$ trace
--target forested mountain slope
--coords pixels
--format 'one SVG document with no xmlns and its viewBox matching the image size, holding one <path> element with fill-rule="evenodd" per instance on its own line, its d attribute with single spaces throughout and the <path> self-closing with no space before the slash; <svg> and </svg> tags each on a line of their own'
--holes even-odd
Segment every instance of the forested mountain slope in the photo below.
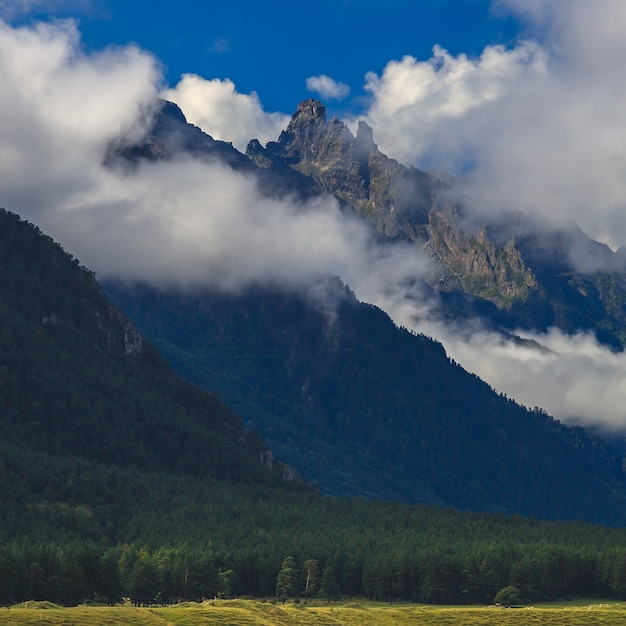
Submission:
<svg viewBox="0 0 626 626">
<path fill-rule="evenodd" d="M 296 567 L 288 597 L 304 595 L 306 572 L 317 570 L 313 592 L 329 600 L 357 595 L 389 601 L 448 602 L 490 602 L 501 587 L 514 583 L 529 601 L 569 596 L 625 597 L 626 539 L 623 532 L 581 523 L 557 524 L 401 504 L 322 497 L 294 479 L 287 467 L 272 460 L 266 449 L 217 398 L 177 379 L 131 323 L 105 299 L 93 276 L 40 231 L 15 215 L 0 212 L 0 605 L 31 599 L 73 604 L 88 601 L 118 602 L 124 595 L 139 603 L 163 603 L 244 594 L 273 596 L 285 561 Z M 432 485 L 419 485 L 430 494 L 473 471 L 463 453 L 476 450 L 474 468 L 488 462 L 478 441 L 491 448 L 495 464 L 513 484 L 512 489 L 476 482 L 476 472 L 450 492 L 455 496 L 464 488 L 531 499 L 529 506 L 545 506 L 557 487 L 570 497 L 577 481 L 575 499 L 550 502 L 555 515 L 587 517 L 624 525 L 623 486 L 612 450 L 579 430 L 566 429 L 542 414 L 528 415 L 449 362 L 439 345 L 395 327 L 380 310 L 358 303 L 339 282 L 326 286 L 338 307 L 324 310 L 295 294 L 252 292 L 238 297 L 201 294 L 182 296 L 141 290 L 142 298 L 167 301 L 178 319 L 178 305 L 197 316 L 177 335 L 190 338 L 208 320 L 215 324 L 217 370 L 228 395 L 248 380 L 259 385 L 243 398 L 254 407 L 255 393 L 290 404 L 312 423 L 295 448 L 315 444 L 329 431 L 351 470 L 348 452 L 363 448 L 363 462 L 378 461 L 377 447 L 388 457 L 376 467 L 391 489 L 398 489 L 393 475 L 396 457 L 412 456 L 420 465 L 439 459 Z M 412 440 L 403 429 L 415 416 L 429 417 L 421 405 L 432 405 L 438 418 L 430 424 L 416 420 L 426 436 Z M 459 465 L 422 453 L 446 448 L 459 456 Z M 402 386 L 412 389 L 410 395 L 386 395 Z M 267 387 L 270 375 L 282 385 L 277 391 Z M 238 361 L 241 367 L 238 380 L 228 367 Z M 521 427 L 532 424 L 532 444 Z M 462 413 L 457 412 L 460 391 L 466 403 Z M 505 446 L 515 466 L 505 466 Z M 360 412 L 346 420 L 351 407 Z M 484 410 L 485 422 L 475 421 Z"/>
<path fill-rule="evenodd" d="M 305 296 L 255 289 L 236 295 L 207 292 L 187 293 L 161 290 L 143 285 L 105 284 L 106 294 L 129 315 L 182 375 L 208 389 L 215 389 L 261 433 L 275 452 L 326 493 L 429 503 L 468 509 L 522 514 L 554 519 L 582 519 L 622 524 L 626 517 L 622 459 L 609 445 L 580 428 L 567 428 L 540 411 L 528 411 L 499 394 L 447 358 L 441 344 L 399 328 L 379 309 L 359 302 L 337 281 L 330 281 L 325 287 L 335 300 L 335 309 L 323 309 Z"/>
<path fill-rule="evenodd" d="M 433 507 L 334 498 L 298 493 L 265 485 L 240 484 L 102 465 L 81 459 L 20 452 L 0 443 L 6 466 L 0 474 L 3 505 L 0 511 L 0 605 L 29 600 L 48 600 L 68 605 L 90 601 L 117 602 L 123 595 L 137 602 L 160 603 L 240 596 L 275 597 L 282 564 L 290 556 L 295 570 L 286 597 L 303 597 L 309 568 L 313 574 L 308 594 L 329 600 L 362 596 L 378 600 L 447 603 L 492 603 L 496 592 L 506 585 L 515 584 L 526 602 L 563 598 L 626 598 L 626 531 L 577 522 L 559 523 L 445 510 Z"/>
<path fill-rule="evenodd" d="M 177 378 L 152 346 L 144 342 L 134 325 L 107 301 L 93 275 L 34 227 L 13 214 L 0 211 L 0 430 L 2 441 L 24 449 L 82 458 L 115 465 L 257 483 L 283 483 L 283 474 L 290 478 L 291 470 L 274 461 L 255 433 L 245 431 L 238 417 L 214 396 Z"/>
</svg>

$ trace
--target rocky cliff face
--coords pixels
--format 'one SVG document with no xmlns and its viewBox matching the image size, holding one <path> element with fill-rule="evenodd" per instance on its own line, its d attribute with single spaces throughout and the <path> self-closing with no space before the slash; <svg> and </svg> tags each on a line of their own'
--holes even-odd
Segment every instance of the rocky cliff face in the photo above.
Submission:
<svg viewBox="0 0 626 626">
<path fill-rule="evenodd" d="M 459 204 L 447 198 L 452 191 L 450 184 L 414 168 L 404 166 L 383 154 L 374 142 L 373 131 L 365 122 L 359 122 L 357 133 L 353 135 L 344 123 L 334 118 L 327 122 L 325 105 L 315 99 L 300 103 L 287 128 L 276 142 L 270 142 L 264 150 L 257 142 L 251 142 L 247 154 L 260 167 L 275 167 L 279 164 L 286 165 L 315 180 L 319 190 L 332 193 L 352 206 L 358 213 L 374 222 L 379 233 L 385 237 L 409 240 L 424 247 L 438 268 L 436 287 L 446 289 L 460 289 L 491 301 L 499 307 L 507 307 L 514 301 L 527 298 L 531 289 L 537 284 L 532 272 L 525 263 L 512 237 L 503 245 L 495 245 L 484 228 L 472 233 L 464 227 Z"/>
<path fill-rule="evenodd" d="M 516 301 L 525 301 L 538 285 L 534 274 L 525 262 L 512 233 L 505 243 L 499 245 L 494 242 L 486 226 L 470 230 L 464 229 L 456 205 L 452 204 L 444 209 L 433 207 L 429 213 L 427 249 L 447 270 L 449 274 L 447 284 L 438 285 L 444 289 L 461 289 L 470 294 L 487 300 L 502 308 L 508 308 Z"/>
<path fill-rule="evenodd" d="M 359 122 L 356 138 L 344 123 L 335 118 L 327 122 L 325 106 L 319 101 L 309 99 L 300 104 L 286 130 L 282 132 L 277 142 L 270 142 L 263 151 L 257 143 L 251 143 L 246 152 L 258 166 L 275 168 L 278 164 L 287 165 L 314 180 L 319 190 L 333 194 L 351 205 L 362 215 L 374 220 L 378 231 L 388 237 L 415 237 L 415 224 L 426 224 L 432 194 L 438 183 L 434 178 L 413 168 L 407 168 L 380 152 L 373 139 L 373 131 L 365 122 Z"/>
<path fill-rule="evenodd" d="M 467 296 L 482 312 L 487 310 L 480 302 L 493 307 L 489 321 L 508 328 L 521 327 L 543 329 L 555 325 L 569 332 L 580 330 L 594 330 L 603 341 L 615 346 L 626 346 L 626 254 L 614 253 L 578 230 L 544 223 L 514 212 L 493 222 L 469 220 L 454 178 L 442 178 L 401 164 L 381 153 L 374 140 L 374 131 L 364 122 L 359 123 L 355 137 L 347 126 L 337 118 L 327 119 L 326 107 L 318 100 L 309 99 L 299 104 L 289 124 L 276 141 L 263 146 L 255 139 L 251 140 L 244 156 L 227 143 L 216 141 L 187 122 L 177 106 L 164 102 L 142 144 L 117 149 L 113 154 L 126 160 L 171 158 L 182 151 L 206 158 L 218 159 L 236 169 L 256 175 L 262 190 L 269 195 L 280 196 L 289 194 L 307 198 L 319 193 L 333 194 L 344 205 L 371 222 L 382 238 L 412 242 L 421 247 L 432 261 L 434 270 L 429 281 L 436 291 L 464 297 L 448 298 L 446 316 L 463 316 L 476 313 L 476 306 L 467 311 Z"/>
<path fill-rule="evenodd" d="M 439 291 L 464 293 L 495 306 L 498 311 L 491 320 L 510 328 L 518 326 L 543 329 L 554 324 L 567 331 L 594 330 L 602 340 L 617 347 L 626 343 L 626 264 L 623 257 L 591 239 L 578 229 L 565 228 L 512 212 L 495 220 L 480 223 L 468 218 L 460 193 L 452 179 L 446 180 L 401 164 L 382 153 L 375 144 L 373 130 L 365 123 L 360 121 L 355 137 L 344 123 L 334 118 L 328 122 L 324 105 L 316 100 L 306 100 L 299 105 L 288 126 L 276 142 L 270 142 L 265 149 L 257 142 L 250 145 L 247 154 L 259 166 L 265 168 L 288 167 L 313 180 L 319 192 L 331 193 L 348 204 L 363 217 L 372 221 L 380 235 L 386 238 L 411 241 L 423 248 L 433 262 L 431 285 Z M 447 313 L 465 315 L 463 309 Z"/>
</svg>

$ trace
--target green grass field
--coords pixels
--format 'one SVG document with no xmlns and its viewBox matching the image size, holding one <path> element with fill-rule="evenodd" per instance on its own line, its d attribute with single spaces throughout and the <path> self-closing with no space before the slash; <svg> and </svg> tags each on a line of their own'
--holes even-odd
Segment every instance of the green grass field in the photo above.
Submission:
<svg viewBox="0 0 626 626">
<path fill-rule="evenodd" d="M 121 626 L 300 626 L 398 626 L 404 625 L 435 626 L 514 626 L 533 625 L 588 626 L 601 625 L 621 626 L 626 623 L 626 603 L 569 604 L 507 609 L 492 607 L 440 607 L 413 605 L 389 605 L 366 603 L 303 606 L 291 604 L 279 605 L 254 601 L 228 601 L 210 601 L 199 604 L 188 604 L 165 608 L 103 607 L 88 607 L 62 608 L 46 603 L 29 603 L 15 607 L 0 609 L 0 624 L 15 626 L 32 624 L 64 626 L 102 625 Z"/>
</svg>

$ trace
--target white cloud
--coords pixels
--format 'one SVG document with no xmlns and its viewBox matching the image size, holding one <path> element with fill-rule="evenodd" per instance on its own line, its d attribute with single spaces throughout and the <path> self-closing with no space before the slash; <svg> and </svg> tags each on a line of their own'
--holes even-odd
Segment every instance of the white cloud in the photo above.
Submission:
<svg viewBox="0 0 626 626">
<path fill-rule="evenodd" d="M 154 59 L 149 55 L 133 47 L 106 50 L 88 57 L 81 52 L 78 32 L 73 22 L 65 21 L 53 25 L 39 24 L 34 27 L 13 29 L 0 21 L 0 112 L 3 122 L 0 126 L 0 200 L 5 207 L 32 215 L 41 213 L 48 206 L 90 186 L 99 168 L 105 148 L 114 137 L 140 131 L 139 117 L 154 103 L 159 76 Z"/>
<path fill-rule="evenodd" d="M 174 88 L 163 91 L 163 97 L 179 105 L 190 123 L 198 126 L 215 139 L 232 142 L 235 147 L 244 152 L 249 140 L 255 138 L 264 144 L 270 140 L 275 140 L 291 118 L 281 113 L 266 113 L 256 93 L 244 94 L 238 92 L 233 82 L 228 79 L 222 80 L 218 79 L 206 80 L 199 76 L 191 74 L 185 74 Z"/>
<path fill-rule="evenodd" d="M 141 164 L 131 173 L 112 170 L 102 165 L 110 140 L 141 131 L 146 109 L 156 100 L 160 78 L 153 58 L 131 46 L 86 56 L 81 50 L 79 36 L 72 22 L 15 29 L 0 22 L 0 81 L 4 87 L 0 94 L 0 205 L 29 218 L 97 273 L 149 280 L 159 283 L 202 284 L 235 289 L 250 283 L 278 283 L 295 287 L 318 279 L 320 274 L 339 275 L 364 297 L 373 297 L 403 283 L 423 262 L 415 248 L 379 248 L 365 223 L 341 211 L 336 200 L 321 197 L 306 204 L 262 197 L 254 179 L 221 165 L 186 159 Z M 261 107 L 254 97 L 239 95 L 226 84 L 226 90 L 243 108 L 242 118 Z M 225 83 L 191 78 L 192 88 L 224 90 Z M 236 110 L 231 112 L 231 123 L 238 119 Z"/>
<path fill-rule="evenodd" d="M 371 72 L 367 74 L 365 88 L 371 94 L 372 102 L 366 117 L 376 134 L 381 150 L 406 163 L 413 163 L 428 159 L 454 168 L 467 159 L 468 153 L 473 147 L 464 134 L 458 134 L 469 114 L 488 107 L 512 91 L 526 75 L 545 75 L 546 58 L 541 48 L 534 43 L 524 42 L 511 51 L 501 46 L 486 47 L 479 59 L 471 59 L 463 54 L 454 57 L 439 46 L 434 46 L 432 58 L 424 62 L 408 55 L 399 61 L 389 61 L 380 76 Z"/>
<path fill-rule="evenodd" d="M 322 274 L 340 275 L 363 295 L 375 296 L 414 274 L 424 262 L 414 249 L 380 249 L 371 241 L 371 232 L 362 221 L 346 216 L 333 199 L 319 198 L 304 205 L 287 198 L 283 200 L 269 199 L 259 193 L 255 180 L 218 163 L 208 165 L 190 158 L 172 162 L 144 163 L 129 177 L 102 170 L 99 174 L 96 186 L 77 196 L 54 216 L 56 230 L 61 226 L 63 238 L 79 258 L 101 274 L 115 275 L 128 279 L 143 279 L 159 284 L 206 285 L 235 290 L 249 284 L 280 284 L 294 289 L 314 283 Z M 362 267 L 369 268 L 366 277 Z"/>
<path fill-rule="evenodd" d="M 350 94 L 350 87 L 344 83 L 338 82 L 326 75 L 319 75 L 306 78 L 306 86 L 308 90 L 319 94 L 322 98 L 334 100 L 343 100 Z"/>
<path fill-rule="evenodd" d="M 592 426 L 606 432 L 626 432 L 626 416 L 623 411 L 626 404 L 626 353 L 615 353 L 598 344 L 594 337 L 586 334 L 566 335 L 555 328 L 544 334 L 523 333 L 526 338 L 534 340 L 535 344 L 520 344 L 487 332 L 457 333 L 452 328 L 435 325 L 423 324 L 420 328 L 443 341 L 449 356 L 508 396 L 529 407 L 540 407 L 569 424 Z"/>
<path fill-rule="evenodd" d="M 432 58 L 422 62 L 411 57 L 389 62 L 381 75 L 368 74 L 365 85 L 373 100 L 366 116 L 382 149 L 402 161 L 433 169 L 450 169 L 471 176 L 480 208 L 494 210 L 503 206 L 537 212 L 560 221 L 571 218 L 593 236 L 615 246 L 626 242 L 626 86 L 621 73 L 626 61 L 626 4 L 618 0 L 534 0 L 500 0 L 497 6 L 528 20 L 528 33 L 538 39 L 519 43 L 514 48 L 487 47 L 476 60 L 463 55 L 453 56 L 436 47 Z"/>
</svg>

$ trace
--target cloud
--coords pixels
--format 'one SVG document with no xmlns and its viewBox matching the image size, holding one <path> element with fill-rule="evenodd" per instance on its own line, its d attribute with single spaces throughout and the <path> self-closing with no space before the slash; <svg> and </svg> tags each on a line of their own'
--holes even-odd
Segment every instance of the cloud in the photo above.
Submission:
<svg viewBox="0 0 626 626">
<path fill-rule="evenodd" d="M 158 93 L 161 79 L 154 58 L 131 46 L 89 55 L 83 54 L 74 22 L 63 22 L 14 29 L 0 22 L 0 115 L 4 122 L 0 128 L 0 204 L 34 222 L 98 274 L 148 280 L 158 284 L 207 285 L 234 290 L 251 283 L 278 283 L 295 289 L 317 281 L 320 274 L 339 275 L 365 298 L 391 290 L 398 291 L 424 262 L 416 248 L 382 247 L 374 243 L 373 233 L 365 223 L 344 211 L 331 197 L 321 197 L 304 204 L 289 197 L 271 200 L 260 193 L 255 179 L 220 164 L 188 159 L 141 164 L 131 173 L 102 166 L 109 143 L 121 136 L 139 135 Z M 235 106 L 230 119 L 249 124 L 261 109 L 256 97 L 237 94 L 230 83 L 186 77 L 178 87 L 180 92 L 209 89 L 226 95 Z"/>
<path fill-rule="evenodd" d="M 214 41 L 211 47 L 211 51 L 218 54 L 224 54 L 230 50 L 230 43 L 228 37 L 223 37 Z"/>
<path fill-rule="evenodd" d="M 306 78 L 306 86 L 308 90 L 317 93 L 323 98 L 333 100 L 343 100 L 350 94 L 350 87 L 344 83 L 338 82 L 326 75 L 319 75 Z"/>
<path fill-rule="evenodd" d="M 74 193 L 91 186 L 100 166 L 101 157 L 109 142 L 120 134 L 130 136 L 142 130 L 139 120 L 154 102 L 160 77 L 155 60 L 149 55 L 132 46 L 119 49 L 110 49 L 88 56 L 81 51 L 79 35 L 73 22 L 66 21 L 14 29 L 0 21 L 0 113 L 3 121 L 0 127 L 0 177 L 2 181 L 0 199 L 5 207 L 32 215 L 43 213 L 43 208 L 64 201 Z"/>
<path fill-rule="evenodd" d="M 626 62 L 626 5 L 619 0 L 533 0 L 500 0 L 496 6 L 525 20 L 529 38 L 510 48 L 490 46 L 475 60 L 462 55 L 453 56 L 436 46 L 431 59 L 420 61 L 412 57 L 389 62 L 381 74 L 368 74 L 365 87 L 372 99 L 366 116 L 382 149 L 402 161 L 431 169 L 452 170 L 469 178 L 474 185 L 473 196 L 483 210 L 496 211 L 504 207 L 536 212 L 560 221 L 570 219 L 580 224 L 584 231 L 614 247 L 626 242 L 626 164 L 625 135 L 626 85 L 620 71 Z"/>
<path fill-rule="evenodd" d="M 0 3 L 0 18 L 8 20 L 29 15 L 35 12 L 45 12 L 70 11 L 89 12 L 93 10 L 100 0 L 2 0 Z"/>
<path fill-rule="evenodd" d="M 237 290 L 249 284 L 279 284 L 294 290 L 315 283 L 321 275 L 340 275 L 355 289 L 368 296 L 392 287 L 394 283 L 414 275 L 421 257 L 414 249 L 380 248 L 373 243 L 371 230 L 362 222 L 343 213 L 334 199 L 319 198 L 302 205 L 289 198 L 278 200 L 265 197 L 259 192 L 255 179 L 218 163 L 210 164 L 190 159 L 172 162 L 144 163 L 129 177 L 103 170 L 98 177 L 98 186 L 77 197 L 74 207 L 64 207 L 56 219 L 66 218 L 62 226 L 64 240 L 72 242 L 72 248 L 88 266 L 103 274 L 164 284 L 191 286 L 206 285 L 229 290 Z M 362 267 L 369 267 L 367 280 Z"/>
<path fill-rule="evenodd" d="M 473 146 L 464 133 L 458 134 L 465 124 L 465 120 L 475 112 L 488 108 L 513 91 L 526 75 L 543 76 L 546 70 L 546 55 L 536 43 L 525 42 L 511 50 L 499 45 L 487 47 L 479 58 L 471 59 L 462 53 L 455 57 L 439 46 L 434 46 L 432 59 L 422 62 L 410 56 L 388 63 L 380 76 L 372 72 L 366 75 L 365 90 L 370 93 L 372 100 L 366 118 L 375 130 L 382 150 L 406 163 L 429 161 L 457 170 L 470 156 Z"/>
<path fill-rule="evenodd" d="M 244 152 L 250 139 L 256 138 L 263 144 L 270 140 L 275 140 L 291 118 L 281 113 L 266 113 L 256 93 L 244 94 L 238 92 L 233 82 L 228 79 L 222 80 L 218 79 L 206 80 L 197 75 L 185 74 L 174 89 L 168 89 L 163 92 L 163 97 L 179 105 L 184 112 L 189 122 L 195 124 L 215 139 L 232 142 L 235 147 Z"/>
<path fill-rule="evenodd" d="M 449 356 L 486 381 L 496 389 L 528 407 L 540 407 L 567 423 L 593 427 L 604 432 L 626 432 L 626 421 L 623 408 L 626 404 L 626 353 L 615 353 L 598 344 L 594 337 L 586 334 L 567 335 L 554 328 L 545 334 L 524 333 L 525 338 L 533 341 L 523 344 L 507 340 L 493 333 L 478 331 L 469 334 L 436 324 L 417 324 L 418 328 L 443 341 Z"/>
</svg>

